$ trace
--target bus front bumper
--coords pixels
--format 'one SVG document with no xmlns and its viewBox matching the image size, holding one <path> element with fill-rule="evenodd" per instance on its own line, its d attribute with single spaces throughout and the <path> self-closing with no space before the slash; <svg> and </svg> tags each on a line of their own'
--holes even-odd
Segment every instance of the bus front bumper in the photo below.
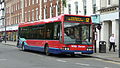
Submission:
<svg viewBox="0 0 120 68">
<path fill-rule="evenodd" d="M 57 49 L 52 48 L 52 50 L 50 47 L 49 51 L 50 53 L 57 54 L 93 54 L 93 50 L 89 51 L 85 50 L 87 51 L 81 51 L 83 50 L 79 51 L 81 50 L 69 50 Z"/>
</svg>

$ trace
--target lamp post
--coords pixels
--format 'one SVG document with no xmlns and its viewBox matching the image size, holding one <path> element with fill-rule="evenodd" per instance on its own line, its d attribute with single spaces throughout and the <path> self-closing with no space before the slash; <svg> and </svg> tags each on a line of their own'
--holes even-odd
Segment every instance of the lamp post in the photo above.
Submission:
<svg viewBox="0 0 120 68">
<path fill-rule="evenodd" d="M 119 30 L 118 28 L 119 32 L 119 59 L 120 57 L 120 0 L 119 1 Z"/>
<path fill-rule="evenodd" d="M 4 27 L 5 28 L 4 33 L 4 40 L 6 44 L 6 27 L 5 14 L 5 8 L 6 10 L 5 5 L 5 0 L 0 0 L 1 7 L 0 10 L 2 11 L 1 15 L 2 13 L 1 19 L 3 23 L 2 24 Z"/>
<path fill-rule="evenodd" d="M 3 21 L 5 30 L 4 33 L 4 40 L 6 44 L 6 12 L 5 14 L 6 9 L 5 0 L 3 0 L 4 7 L 3 8 Z"/>
</svg>

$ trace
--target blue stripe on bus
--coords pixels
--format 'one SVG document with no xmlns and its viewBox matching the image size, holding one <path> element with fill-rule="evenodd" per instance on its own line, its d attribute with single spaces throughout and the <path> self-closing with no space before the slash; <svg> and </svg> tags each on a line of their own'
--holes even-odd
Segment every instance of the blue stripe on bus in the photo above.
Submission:
<svg viewBox="0 0 120 68">
<path fill-rule="evenodd" d="M 74 54 L 74 52 L 81 52 L 83 54 L 92 54 L 94 52 L 92 51 L 85 51 L 73 50 L 64 50 L 57 48 L 51 48 L 50 46 L 49 51 L 50 53 L 57 54 Z M 33 50 L 38 51 L 44 52 L 44 47 L 35 46 L 31 46 L 25 45 L 25 49 Z"/>
</svg>

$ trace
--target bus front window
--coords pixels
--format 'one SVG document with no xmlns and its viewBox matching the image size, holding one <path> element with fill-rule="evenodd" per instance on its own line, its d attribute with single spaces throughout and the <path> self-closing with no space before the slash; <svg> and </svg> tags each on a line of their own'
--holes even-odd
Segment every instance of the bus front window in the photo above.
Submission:
<svg viewBox="0 0 120 68">
<path fill-rule="evenodd" d="M 92 44 L 92 38 L 91 40 L 92 35 L 91 30 L 91 25 L 87 24 L 76 23 L 72 23 L 66 22 L 64 24 L 64 43 L 67 44 L 79 44 L 88 45 Z"/>
</svg>

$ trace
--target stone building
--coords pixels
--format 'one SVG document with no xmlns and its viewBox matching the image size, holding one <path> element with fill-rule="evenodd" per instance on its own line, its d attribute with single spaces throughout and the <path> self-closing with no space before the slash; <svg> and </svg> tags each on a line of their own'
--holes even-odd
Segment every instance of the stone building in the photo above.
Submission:
<svg viewBox="0 0 120 68">
<path fill-rule="evenodd" d="M 118 25 L 119 21 L 118 23 L 119 15 L 119 11 L 118 13 L 119 9 L 119 0 L 100 0 L 100 11 L 99 9 L 100 15 L 100 19 L 102 26 L 102 30 L 101 28 L 100 34 L 101 38 L 100 36 L 101 39 L 99 39 L 107 42 L 107 46 L 109 46 L 109 37 L 112 35 L 110 34 L 114 34 L 116 39 L 116 42 L 115 42 L 118 47 L 119 43 L 119 23 Z"/>
</svg>

